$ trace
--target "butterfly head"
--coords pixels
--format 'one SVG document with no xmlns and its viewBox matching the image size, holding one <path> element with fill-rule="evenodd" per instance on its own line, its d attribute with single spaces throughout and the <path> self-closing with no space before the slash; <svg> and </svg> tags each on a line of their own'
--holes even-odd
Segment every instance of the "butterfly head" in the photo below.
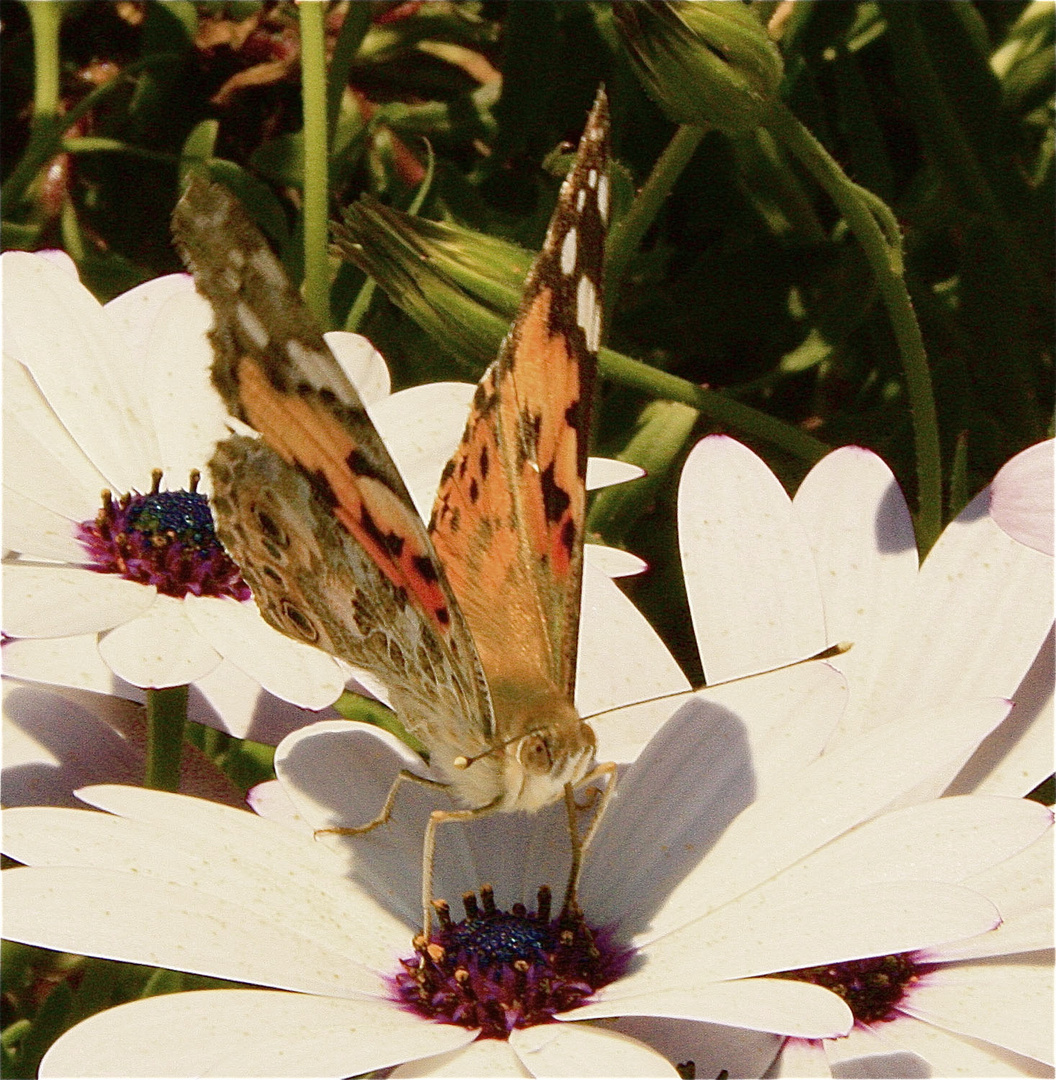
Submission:
<svg viewBox="0 0 1056 1080">
<path fill-rule="evenodd" d="M 518 732 L 472 758 L 460 757 L 454 759 L 454 785 L 467 802 L 478 803 L 501 792 L 503 810 L 533 812 L 559 799 L 566 783 L 577 784 L 594 765 L 596 742 L 594 732 L 579 716 L 564 696 L 554 691 L 536 690 L 522 686 L 491 689 L 501 730 Z M 472 795 L 469 790 L 478 785 L 488 785 Z"/>
</svg>

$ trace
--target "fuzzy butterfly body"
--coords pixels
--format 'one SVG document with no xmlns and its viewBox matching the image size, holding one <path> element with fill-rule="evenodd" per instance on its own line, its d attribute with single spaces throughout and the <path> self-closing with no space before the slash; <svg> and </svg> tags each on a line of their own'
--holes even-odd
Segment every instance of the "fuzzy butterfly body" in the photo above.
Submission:
<svg viewBox="0 0 1056 1080">
<path fill-rule="evenodd" d="M 479 810 L 536 810 L 588 775 L 594 760 L 594 732 L 576 714 L 573 701 L 582 576 L 587 438 L 600 328 L 601 269 L 607 212 L 607 102 L 599 93 L 513 326 L 477 390 L 461 445 L 443 473 L 430 524 L 425 526 L 366 411 L 265 241 L 237 203 L 221 187 L 194 180 L 174 213 L 176 243 L 215 313 L 213 382 L 233 416 L 253 428 L 260 437 L 235 435 L 220 443 L 210 464 L 218 536 L 239 564 L 265 619 L 282 632 L 368 670 L 387 685 L 394 710 L 430 752 L 430 764 L 464 806 Z"/>
</svg>

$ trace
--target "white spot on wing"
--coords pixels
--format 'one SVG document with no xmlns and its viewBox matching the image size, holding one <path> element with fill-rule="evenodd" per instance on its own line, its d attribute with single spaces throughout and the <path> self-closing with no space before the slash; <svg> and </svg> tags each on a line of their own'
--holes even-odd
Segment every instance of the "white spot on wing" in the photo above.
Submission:
<svg viewBox="0 0 1056 1080">
<path fill-rule="evenodd" d="M 262 348 L 269 342 L 269 334 L 265 326 L 256 314 L 244 301 L 238 300 L 235 310 L 236 317 L 244 330 L 258 348 Z"/>
<path fill-rule="evenodd" d="M 596 351 L 600 342 L 600 332 L 601 328 L 600 313 L 597 301 L 597 293 L 593 283 L 588 277 L 584 276 L 580 278 L 577 290 L 576 306 L 577 322 L 584 331 L 586 338 L 587 347 L 591 352 Z"/>
<path fill-rule="evenodd" d="M 593 189 L 597 186 L 598 180 L 598 170 L 594 168 L 591 168 L 588 173 L 588 179 L 587 177 L 588 186 Z"/>
<path fill-rule="evenodd" d="M 576 208 L 577 212 L 581 212 L 585 204 L 587 192 L 585 188 L 580 188 L 577 195 Z"/>
<path fill-rule="evenodd" d="M 609 211 L 609 183 L 607 175 L 602 175 L 599 180 L 597 194 L 597 200 L 599 215 L 603 224 L 607 224 Z"/>
<path fill-rule="evenodd" d="M 299 375 L 318 388 L 331 390 L 341 401 L 349 397 L 340 385 L 335 385 L 335 362 L 331 354 L 313 349 L 294 339 L 286 341 L 286 350 Z"/>
<path fill-rule="evenodd" d="M 562 244 L 560 259 L 562 273 L 567 276 L 571 274 L 575 267 L 577 248 L 577 229 L 571 228 L 568 232 Z"/>
<path fill-rule="evenodd" d="M 250 257 L 250 263 L 260 276 L 270 285 L 276 288 L 282 287 L 286 282 L 286 277 L 278 261 L 268 252 L 261 250 L 255 250 Z"/>
</svg>

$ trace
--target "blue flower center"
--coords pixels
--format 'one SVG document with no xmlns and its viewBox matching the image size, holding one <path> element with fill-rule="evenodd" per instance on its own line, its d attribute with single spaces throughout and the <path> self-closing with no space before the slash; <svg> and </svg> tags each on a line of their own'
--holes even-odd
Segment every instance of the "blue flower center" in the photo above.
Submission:
<svg viewBox="0 0 1056 1080">
<path fill-rule="evenodd" d="M 472 892 L 463 896 L 466 918 L 455 924 L 445 901 L 435 902 L 440 927 L 427 942 L 423 935 L 415 939 L 415 956 L 400 961 L 403 969 L 390 980 L 395 998 L 402 1006 L 426 1018 L 481 1030 L 482 1037 L 506 1039 L 510 1031 L 552 1021 L 553 1015 L 579 1006 L 597 990 L 618 978 L 627 968 L 632 951 L 616 947 L 608 930 L 591 928 L 577 909 L 565 909 L 555 919 L 550 917 L 551 895 L 547 886 L 539 889 L 536 912 L 529 914 L 523 904 L 517 904 L 508 912 L 497 909 L 490 886 L 480 889 L 480 902 Z"/>
<path fill-rule="evenodd" d="M 95 519 L 79 524 L 77 535 L 88 556 L 87 567 L 101 573 L 115 574 L 130 580 L 155 586 L 161 594 L 181 598 L 190 593 L 197 596 L 230 597 L 246 601 L 251 594 L 237 567 L 218 542 L 207 498 L 196 491 L 200 474 L 192 471 L 188 490 L 160 491 L 161 470 L 154 470 L 151 491 L 145 494 L 133 492 L 115 499 L 109 491 L 103 491 L 101 508 Z"/>
</svg>

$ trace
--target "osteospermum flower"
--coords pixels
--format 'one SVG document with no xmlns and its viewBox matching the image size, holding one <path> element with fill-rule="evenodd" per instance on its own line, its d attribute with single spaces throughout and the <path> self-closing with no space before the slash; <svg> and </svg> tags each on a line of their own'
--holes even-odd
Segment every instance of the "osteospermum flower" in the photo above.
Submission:
<svg viewBox="0 0 1056 1080">
<path fill-rule="evenodd" d="M 728 678 L 788 662 L 842 640 L 852 647 L 830 661 L 848 677 L 849 703 L 827 750 L 837 750 L 856 733 L 878 729 L 908 709 L 939 705 L 954 711 L 977 697 L 1008 697 L 1015 702 L 1008 719 L 982 740 L 968 759 L 951 760 L 909 798 L 917 802 L 944 794 L 1025 795 L 1052 772 L 1052 559 L 1006 526 L 1009 519 L 1025 523 L 1020 531 L 1035 539 L 1051 533 L 1051 444 L 1041 444 L 1009 463 L 1003 483 L 981 493 L 949 527 L 921 565 L 908 511 L 891 471 L 873 454 L 855 447 L 835 451 L 814 468 L 791 501 L 761 459 L 733 440 L 713 436 L 697 445 L 686 464 L 680 492 L 680 534 L 687 585 L 703 666 L 711 677 Z M 849 1038 L 822 1043 L 789 1042 L 774 1075 L 828 1075 L 830 1067 L 875 1076 L 923 1075 L 921 1067 L 936 1075 L 1039 1075 L 1051 1061 L 1051 903 L 1046 874 L 1036 868 L 1043 851 L 1009 862 L 998 875 L 976 883 L 997 902 L 1008 925 L 982 940 L 908 955 L 870 957 L 866 963 L 798 973 L 846 993 L 858 1022 Z M 1009 929 L 1014 920 L 1030 929 L 1019 937 Z M 726 620 L 711 623 L 719 606 Z"/>
<path fill-rule="evenodd" d="M 185 274 L 155 279 L 101 307 L 67 267 L 54 260 L 14 251 L 4 255 L 5 567 L 4 631 L 6 672 L 26 678 L 136 697 L 136 688 L 193 684 L 191 717 L 261 738 L 254 726 L 260 716 L 282 733 L 307 720 L 303 710 L 284 708 L 284 702 L 319 710 L 339 696 L 346 676 L 330 658 L 283 638 L 262 621 L 235 566 L 216 542 L 200 472 L 226 429 L 223 411 L 208 383 L 210 313 Z M 348 342 L 343 354 L 358 356 L 360 377 L 375 378 L 384 365 L 362 340 Z M 261 686 L 283 700 L 269 701 Z"/>
<path fill-rule="evenodd" d="M 601 755 L 632 761 L 588 852 L 578 898 L 582 915 L 558 913 L 558 899 L 570 863 L 562 807 L 443 826 L 433 892 L 451 903 L 428 942 L 419 938 L 421 831 L 438 793 L 405 784 L 392 820 L 367 835 L 311 838 L 314 829 L 369 820 L 398 768 L 423 768 L 406 747 L 372 727 L 327 721 L 291 734 L 276 753 L 279 780 L 256 793 L 260 817 L 181 796 L 119 787 L 89 788 L 81 797 L 105 813 L 31 807 L 7 813 L 5 850 L 25 864 L 4 878 L 7 935 L 31 944 L 215 975 L 259 987 L 151 997 L 96 1015 L 62 1035 L 43 1059 L 41 1075 L 350 1075 L 399 1065 L 394 1075 L 675 1075 L 674 1065 L 693 1061 L 699 1075 L 760 1076 L 786 1035 L 816 1039 L 844 1033 L 853 1021 L 846 1004 L 827 988 L 771 975 L 871 956 L 931 949 L 990 930 L 1000 919 L 989 899 L 959 883 L 1011 857 L 1049 828 L 1050 812 L 1027 800 L 967 797 L 882 813 L 976 745 L 1006 714 L 1002 702 L 926 718 L 908 715 L 820 756 L 844 703 L 844 679 L 831 666 L 816 662 L 700 692 L 669 719 L 654 706 L 637 706 L 595 719 Z M 650 724 L 663 727 L 642 750 L 640 740 Z"/>
</svg>

